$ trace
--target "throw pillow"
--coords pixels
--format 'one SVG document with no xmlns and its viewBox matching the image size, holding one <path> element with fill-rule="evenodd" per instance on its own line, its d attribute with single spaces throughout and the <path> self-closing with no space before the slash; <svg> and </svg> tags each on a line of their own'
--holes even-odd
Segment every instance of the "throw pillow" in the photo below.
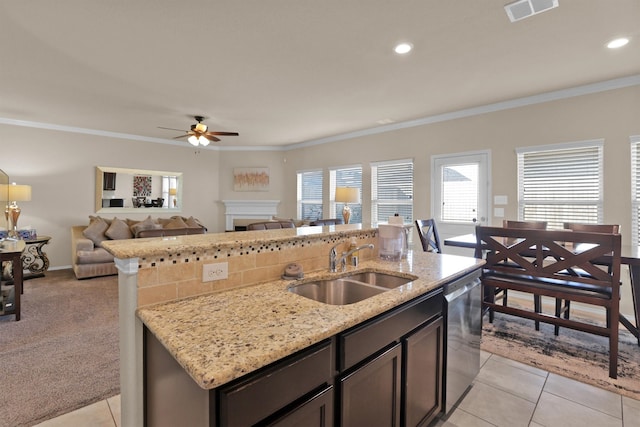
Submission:
<svg viewBox="0 0 640 427">
<path fill-rule="evenodd" d="M 173 219 L 168 223 L 164 225 L 165 230 L 166 229 L 175 229 L 186 228 L 189 226 L 180 217 L 176 217 Z"/>
<path fill-rule="evenodd" d="M 111 224 L 105 233 L 107 237 L 114 240 L 125 239 L 130 239 L 134 236 L 130 228 L 125 221 L 115 218 L 111 222 Z"/>
<path fill-rule="evenodd" d="M 203 228 L 203 225 L 196 219 L 192 216 L 190 216 L 186 221 L 186 223 L 187 227 L 192 228 Z"/>
<path fill-rule="evenodd" d="M 135 237 L 140 231 L 146 230 L 157 229 L 161 228 L 161 225 L 159 224 L 150 217 L 152 216 L 148 216 L 144 221 L 139 222 L 132 226 L 131 225 L 131 230 Z"/>
<path fill-rule="evenodd" d="M 100 217 L 94 217 L 91 221 L 88 227 L 83 230 L 83 235 L 87 238 L 93 242 L 96 247 L 101 247 L 101 243 L 105 240 L 109 240 L 105 233 L 109 226 L 105 220 Z"/>
</svg>

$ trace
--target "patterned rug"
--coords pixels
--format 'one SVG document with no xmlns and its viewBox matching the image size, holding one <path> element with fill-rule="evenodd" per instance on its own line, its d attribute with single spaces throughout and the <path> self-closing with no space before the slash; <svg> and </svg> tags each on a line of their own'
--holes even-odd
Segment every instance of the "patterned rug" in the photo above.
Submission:
<svg viewBox="0 0 640 427">
<path fill-rule="evenodd" d="M 611 379 L 608 375 L 608 338 L 598 336 L 561 327 L 559 336 L 553 336 L 553 325 L 541 324 L 539 332 L 534 329 L 534 321 L 500 313 L 495 313 L 494 324 L 489 324 L 488 317 L 484 317 L 481 348 L 486 351 L 554 373 L 586 383 L 626 396 L 640 400 L 640 348 L 637 343 L 637 339 L 620 324 L 618 369 L 618 379 Z"/>
</svg>

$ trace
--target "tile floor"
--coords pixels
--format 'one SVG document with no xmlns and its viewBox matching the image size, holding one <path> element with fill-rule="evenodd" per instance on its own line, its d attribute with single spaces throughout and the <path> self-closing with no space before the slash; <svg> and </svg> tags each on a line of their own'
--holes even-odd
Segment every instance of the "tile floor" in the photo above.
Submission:
<svg viewBox="0 0 640 427">
<path fill-rule="evenodd" d="M 445 419 L 434 422 L 436 427 L 486 427 L 495 426 L 514 427 L 521 426 L 538 427 L 543 426 L 584 427 L 597 426 L 640 427 L 640 401 L 632 399 L 498 356 L 482 352 L 482 366 L 473 386 L 455 410 Z M 40 424 L 36 427 L 120 427 L 120 396 L 116 396 Z"/>
</svg>

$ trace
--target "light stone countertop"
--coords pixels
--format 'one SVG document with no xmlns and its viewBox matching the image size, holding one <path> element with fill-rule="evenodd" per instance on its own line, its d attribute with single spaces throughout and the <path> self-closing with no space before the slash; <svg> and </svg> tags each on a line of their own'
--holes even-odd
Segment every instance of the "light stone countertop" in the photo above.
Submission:
<svg viewBox="0 0 640 427">
<path fill-rule="evenodd" d="M 410 251 L 407 259 L 400 262 L 376 260 L 361 262 L 360 266 L 347 272 L 360 271 L 388 272 L 416 279 L 404 285 L 353 304 L 340 306 L 330 305 L 314 301 L 287 291 L 288 286 L 328 277 L 338 277 L 346 273 L 317 272 L 297 281 L 282 280 L 140 308 L 136 314 L 202 389 L 213 389 L 312 345 L 428 292 L 480 267 L 483 261 L 468 257 Z"/>
<path fill-rule="evenodd" d="M 236 232 L 228 233 L 211 233 L 188 235 L 182 235 L 163 238 L 158 237 L 115 240 L 107 240 L 101 243 L 105 249 L 117 258 L 123 259 L 148 257 L 188 252 L 194 250 L 205 250 L 209 248 L 219 249 L 235 246 L 239 244 L 248 245 L 261 243 L 267 241 L 271 243 L 288 242 L 307 239 L 311 237 L 315 239 L 324 237 L 343 238 L 365 231 L 377 231 L 377 227 L 359 224 L 344 224 L 340 225 L 316 227 L 301 227 L 289 229 L 280 229 Z"/>
</svg>

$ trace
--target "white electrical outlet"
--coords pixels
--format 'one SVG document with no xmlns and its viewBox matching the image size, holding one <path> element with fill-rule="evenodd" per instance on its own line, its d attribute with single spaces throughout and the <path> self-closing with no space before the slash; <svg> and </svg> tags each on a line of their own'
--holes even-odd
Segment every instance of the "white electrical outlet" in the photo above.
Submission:
<svg viewBox="0 0 640 427">
<path fill-rule="evenodd" d="M 222 263 L 203 264 L 203 270 L 202 281 L 206 282 L 225 279 L 228 278 L 228 262 L 220 262 Z"/>
</svg>

